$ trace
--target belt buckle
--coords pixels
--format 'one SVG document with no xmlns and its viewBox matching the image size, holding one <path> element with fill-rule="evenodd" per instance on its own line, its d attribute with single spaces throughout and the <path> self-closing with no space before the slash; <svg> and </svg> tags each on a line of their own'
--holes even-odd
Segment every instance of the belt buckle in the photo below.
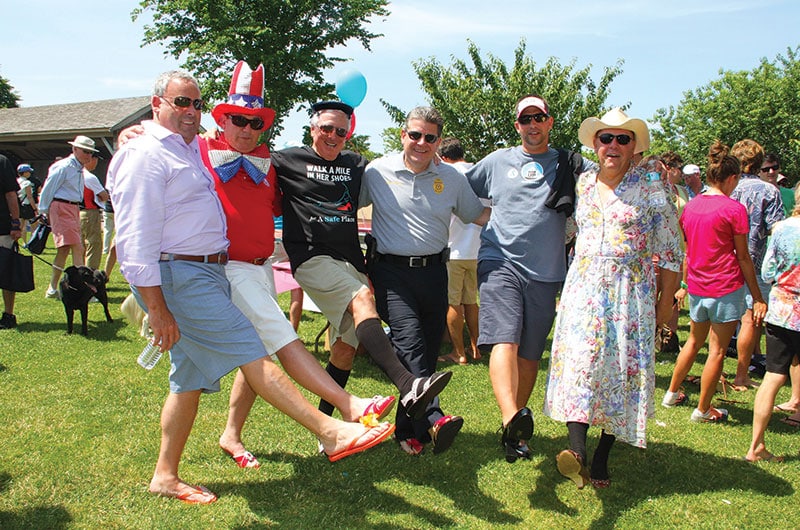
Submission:
<svg viewBox="0 0 800 530">
<path fill-rule="evenodd" d="M 427 266 L 427 257 L 415 256 L 411 256 L 409 259 L 409 267 L 414 268 L 419 268 Z"/>
<path fill-rule="evenodd" d="M 221 252 L 219 253 L 218 254 L 218 259 L 217 263 L 221 265 L 226 265 L 228 262 L 228 257 L 227 252 Z"/>
</svg>

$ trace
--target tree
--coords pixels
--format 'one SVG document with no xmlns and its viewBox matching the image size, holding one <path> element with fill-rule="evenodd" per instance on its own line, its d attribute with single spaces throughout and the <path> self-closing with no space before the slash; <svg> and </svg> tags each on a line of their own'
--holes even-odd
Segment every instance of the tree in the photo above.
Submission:
<svg viewBox="0 0 800 530">
<path fill-rule="evenodd" d="M 153 24 L 145 26 L 143 44 L 165 43 L 166 53 L 176 58 L 186 56 L 182 66 L 198 77 L 205 99 L 217 102 L 226 98 L 233 68 L 239 60 L 245 60 L 252 68 L 263 62 L 265 69 L 265 104 L 275 110 L 277 117 L 272 130 L 273 138 L 282 129 L 281 120 L 296 104 L 330 98 L 335 87 L 324 81 L 323 71 L 347 59 L 327 56 L 325 51 L 356 39 L 367 51 L 371 40 L 382 35 L 367 31 L 364 26 L 370 17 L 388 15 L 387 0 L 307 0 L 303 2 L 288 2 L 284 0 L 264 0 L 256 2 L 248 0 L 142 0 L 132 14 L 134 20 L 147 10 L 153 11 Z"/>
<path fill-rule="evenodd" d="M 0 108 L 15 108 L 19 106 L 20 97 L 16 92 L 14 88 L 6 78 L 0 76 Z"/>
<path fill-rule="evenodd" d="M 673 150 L 681 154 L 685 161 L 705 167 L 708 148 L 714 140 L 719 139 L 730 146 L 741 139 L 750 138 L 760 143 L 766 151 L 778 153 L 782 160 L 782 172 L 795 177 L 800 173 L 800 118 L 797 111 L 800 106 L 800 46 L 794 49 L 788 48 L 785 56 L 779 54 L 772 62 L 763 57 L 759 65 L 750 71 L 720 71 L 718 79 L 696 89 L 687 91 L 678 106 L 658 109 L 653 119 L 661 127 L 653 131 L 653 151 Z"/>
<path fill-rule="evenodd" d="M 576 70 L 574 58 L 568 65 L 563 65 L 552 56 L 540 68 L 526 52 L 526 44 L 523 38 L 514 53 L 514 61 L 510 68 L 501 60 L 489 53 L 484 60 L 477 45 L 468 40 L 468 54 L 471 64 L 454 58 L 448 68 L 434 58 L 419 60 L 412 64 L 431 105 L 443 115 L 445 126 L 444 135 L 460 138 L 468 160 L 478 160 L 499 147 L 516 145 L 521 142 L 513 124 L 515 117 L 513 110 L 518 98 L 529 93 L 542 95 L 548 102 L 551 114 L 555 117 L 555 125 L 550 137 L 552 144 L 559 147 L 577 149 L 581 146 L 576 136 L 580 123 L 585 117 L 602 115 L 609 90 L 609 84 L 621 73 L 622 59 L 614 67 L 606 67 L 597 84 L 590 76 L 591 65 Z M 384 102 L 385 107 L 399 110 Z"/>
</svg>

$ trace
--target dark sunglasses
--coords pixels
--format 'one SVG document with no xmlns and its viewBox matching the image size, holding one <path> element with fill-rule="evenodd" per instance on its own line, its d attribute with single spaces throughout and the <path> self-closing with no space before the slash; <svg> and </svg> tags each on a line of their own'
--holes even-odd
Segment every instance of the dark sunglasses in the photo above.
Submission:
<svg viewBox="0 0 800 530">
<path fill-rule="evenodd" d="M 616 139 L 619 145 L 626 145 L 630 143 L 633 139 L 630 135 L 624 134 L 614 135 L 610 133 L 604 133 L 597 136 L 597 137 L 602 144 L 611 144 L 614 139 Z"/>
<path fill-rule="evenodd" d="M 525 114 L 518 117 L 517 121 L 523 125 L 527 125 L 534 121 L 538 123 L 542 123 L 546 121 L 549 117 L 549 115 L 545 113 L 537 113 L 535 114 Z"/>
<path fill-rule="evenodd" d="M 245 128 L 249 124 L 252 130 L 260 130 L 264 128 L 265 124 L 263 120 L 259 117 L 255 117 L 251 119 L 246 118 L 240 115 L 229 115 L 231 122 L 236 126 L 241 128 Z"/>
<path fill-rule="evenodd" d="M 439 136 L 432 134 L 423 134 L 422 132 L 414 131 L 406 131 L 407 136 L 413 141 L 415 142 L 424 137 L 425 142 L 432 144 L 438 140 Z"/>
<path fill-rule="evenodd" d="M 192 99 L 186 96 L 177 96 L 172 99 L 171 105 L 173 103 L 175 107 L 184 108 L 188 108 L 190 105 L 194 107 L 195 110 L 201 110 L 203 106 L 203 99 Z M 162 99 L 170 103 L 169 99 L 162 96 L 158 96 Z"/>
<path fill-rule="evenodd" d="M 343 138 L 347 137 L 348 131 L 346 128 L 339 128 L 332 125 L 322 125 L 316 127 L 324 133 L 329 134 L 335 131 L 335 133 L 338 137 Z"/>
<path fill-rule="evenodd" d="M 769 172 L 770 170 L 775 171 L 779 171 L 780 166 L 777 164 L 775 165 L 762 167 L 760 170 L 762 172 Z"/>
</svg>

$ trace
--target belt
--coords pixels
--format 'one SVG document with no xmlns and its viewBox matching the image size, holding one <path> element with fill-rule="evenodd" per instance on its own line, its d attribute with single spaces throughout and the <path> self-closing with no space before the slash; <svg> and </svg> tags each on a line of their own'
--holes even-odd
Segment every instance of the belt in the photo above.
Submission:
<svg viewBox="0 0 800 530">
<path fill-rule="evenodd" d="M 162 261 L 171 261 L 175 260 L 219 264 L 224 265 L 228 263 L 228 257 L 227 252 L 221 252 L 205 256 L 185 255 L 179 254 L 161 253 L 159 260 Z"/>
<path fill-rule="evenodd" d="M 260 266 L 263 265 L 268 262 L 270 258 L 266 257 L 259 257 L 261 258 L 256 258 L 249 260 L 245 260 L 231 259 L 231 261 L 234 261 L 246 263 Z"/>
<path fill-rule="evenodd" d="M 434 265 L 446 263 L 449 259 L 449 248 L 445 248 L 442 252 L 436 254 L 424 256 L 401 256 L 397 255 L 376 253 L 377 261 L 383 261 L 402 266 L 406 266 L 410 268 L 422 268 Z"/>
<path fill-rule="evenodd" d="M 64 203 L 74 205 L 78 205 L 79 207 L 82 203 L 80 201 L 76 202 L 63 199 L 59 198 L 53 198 L 52 201 Z"/>
</svg>

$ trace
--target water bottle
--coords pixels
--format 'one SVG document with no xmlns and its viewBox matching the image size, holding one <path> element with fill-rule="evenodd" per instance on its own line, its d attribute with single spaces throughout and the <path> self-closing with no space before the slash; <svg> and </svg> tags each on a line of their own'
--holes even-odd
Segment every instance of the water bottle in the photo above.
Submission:
<svg viewBox="0 0 800 530">
<path fill-rule="evenodd" d="M 665 207 L 667 203 L 666 195 L 656 160 L 651 160 L 647 163 L 646 170 L 646 178 L 648 182 L 650 204 L 657 209 L 661 209 Z"/>
<path fill-rule="evenodd" d="M 147 370 L 151 370 L 157 363 L 160 359 L 162 355 L 160 348 L 153 342 L 152 337 L 142 351 L 137 360 L 138 364 Z"/>
</svg>

